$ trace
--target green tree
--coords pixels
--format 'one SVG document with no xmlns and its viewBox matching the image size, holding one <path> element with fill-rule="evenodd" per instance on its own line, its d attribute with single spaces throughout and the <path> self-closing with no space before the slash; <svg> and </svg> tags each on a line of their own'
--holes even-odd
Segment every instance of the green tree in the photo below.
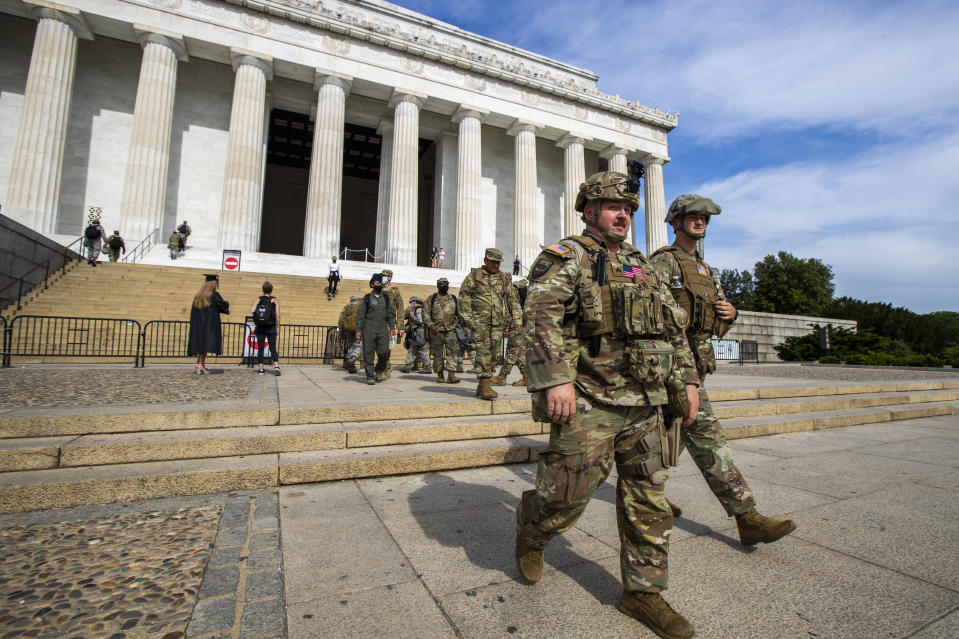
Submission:
<svg viewBox="0 0 959 639">
<path fill-rule="evenodd" d="M 720 282 L 727 299 L 734 306 L 739 310 L 752 310 L 753 298 L 755 286 L 752 274 L 747 270 L 737 271 L 733 269 L 723 269 L 720 273 Z"/>
<path fill-rule="evenodd" d="M 753 311 L 813 316 L 820 316 L 825 306 L 832 298 L 834 289 L 832 268 L 816 258 L 798 258 L 787 252 L 780 251 L 777 256 L 768 255 L 754 266 L 755 288 L 753 296 Z"/>
</svg>

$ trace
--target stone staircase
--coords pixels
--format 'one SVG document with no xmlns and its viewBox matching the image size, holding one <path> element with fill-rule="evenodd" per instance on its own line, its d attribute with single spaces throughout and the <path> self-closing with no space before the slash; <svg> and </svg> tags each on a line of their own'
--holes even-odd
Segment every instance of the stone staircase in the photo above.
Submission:
<svg viewBox="0 0 959 639">
<path fill-rule="evenodd" d="M 185 410 L 182 405 L 62 409 L 41 411 L 15 410 L 0 416 L 0 513 L 317 482 L 534 461 L 547 440 L 548 427 L 530 420 L 528 399 L 381 402 L 374 396 L 322 406 L 304 404 L 280 405 L 274 377 L 258 378 L 248 401 L 211 402 Z M 959 413 L 959 380 L 711 391 L 711 399 L 730 439 L 953 414 Z"/>
<path fill-rule="evenodd" d="M 193 296 L 203 283 L 203 272 L 216 272 L 220 273 L 220 292 L 231 304 L 230 321 L 242 321 L 260 294 L 262 283 L 268 279 L 274 286 L 274 294 L 280 299 L 283 322 L 289 324 L 335 325 L 342 307 L 348 302 L 351 294 L 364 294 L 369 292 L 368 280 L 343 280 L 339 283 L 337 297 L 329 302 L 324 292 L 327 282 L 325 275 L 316 277 L 248 272 L 232 272 L 169 266 L 102 262 L 95 268 L 83 263 L 75 263 L 55 282 L 45 290 L 41 288 L 27 296 L 18 312 L 14 304 L 2 310 L 2 314 L 9 319 L 15 314 L 28 315 L 117 318 L 134 319 L 142 324 L 150 320 L 188 320 Z M 396 282 L 406 302 L 415 295 L 425 299 L 436 290 L 435 286 Z"/>
</svg>

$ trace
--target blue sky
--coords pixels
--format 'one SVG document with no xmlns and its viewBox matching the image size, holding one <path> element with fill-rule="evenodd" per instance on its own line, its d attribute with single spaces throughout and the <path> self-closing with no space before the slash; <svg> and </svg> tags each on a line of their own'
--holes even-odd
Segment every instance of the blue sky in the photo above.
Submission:
<svg viewBox="0 0 959 639">
<path fill-rule="evenodd" d="M 834 268 L 837 295 L 890 303 L 922 313 L 938 310 L 959 311 L 959 5 L 955 1 L 870 2 L 799 2 L 594 0 L 399 0 L 397 4 L 455 26 L 596 72 L 602 91 L 681 114 L 678 127 L 669 136 L 671 162 L 663 168 L 667 203 L 682 192 L 697 192 L 721 203 L 723 212 L 708 229 L 706 259 L 718 268 L 749 269 L 765 255 L 785 250 L 802 258 L 817 257 Z"/>
</svg>

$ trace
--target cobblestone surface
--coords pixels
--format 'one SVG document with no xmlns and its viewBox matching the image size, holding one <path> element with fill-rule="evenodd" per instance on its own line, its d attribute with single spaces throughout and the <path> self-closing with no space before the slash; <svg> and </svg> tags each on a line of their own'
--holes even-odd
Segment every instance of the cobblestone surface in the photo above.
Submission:
<svg viewBox="0 0 959 639">
<path fill-rule="evenodd" d="M 86 368 L 64 369 L 3 369 L 0 375 L 0 407 L 35 406 L 133 405 L 148 403 L 246 398 L 258 375 L 243 367 L 210 367 L 216 374 L 206 375 L 195 375 L 191 364 L 182 368 L 110 369 Z"/>
<path fill-rule="evenodd" d="M 257 639 L 286 636 L 279 536 L 275 516 L 278 500 L 275 491 L 263 490 L 194 497 L 178 498 L 0 516 L 0 638 L 11 639 L 22 637 L 75 637 L 84 639 L 148 637 L 162 639 L 231 637 Z"/>
<path fill-rule="evenodd" d="M 718 374 L 786 378 L 796 378 L 853 382 L 887 382 L 900 380 L 959 379 L 959 371 L 952 369 L 945 369 L 941 371 L 919 370 L 914 371 L 890 368 L 877 368 L 827 367 L 809 366 L 765 364 L 761 365 L 722 365 L 717 370 Z"/>
</svg>

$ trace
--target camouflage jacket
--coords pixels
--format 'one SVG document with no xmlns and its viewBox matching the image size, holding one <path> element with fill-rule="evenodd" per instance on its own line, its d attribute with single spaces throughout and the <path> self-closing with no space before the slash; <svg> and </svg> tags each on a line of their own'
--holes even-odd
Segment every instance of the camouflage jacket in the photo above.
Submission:
<svg viewBox="0 0 959 639">
<path fill-rule="evenodd" d="M 519 326 L 522 322 L 522 312 L 515 289 L 512 285 L 510 275 L 501 271 L 492 274 L 481 267 L 472 270 L 465 278 L 460 288 L 458 311 L 464 325 L 481 324 L 492 326 Z"/>
<path fill-rule="evenodd" d="M 560 384 L 573 382 L 579 391 L 600 403 L 624 406 L 662 405 L 667 402 L 666 382 L 673 388 L 700 382 L 685 335 L 685 314 L 675 303 L 665 283 L 637 248 L 624 242 L 616 254 L 609 253 L 603 240 L 590 235 L 569 237 L 543 251 L 531 267 L 524 323 L 527 342 L 527 377 L 529 391 L 541 391 Z M 607 255 L 606 286 L 599 286 L 594 271 L 599 252 Z M 590 352 L 594 342 L 598 345 L 595 356 Z"/>
<path fill-rule="evenodd" d="M 690 253 L 675 243 L 657 250 L 650 259 L 668 284 L 675 300 L 686 313 L 689 319 L 686 331 L 687 339 L 696 358 L 698 371 L 702 376 L 714 372 L 716 365 L 711 339 L 714 335 L 721 338 L 729 331 L 735 320 L 722 320 L 714 313 L 713 302 L 725 298 L 719 279 L 718 273 L 697 254 Z"/>
<path fill-rule="evenodd" d="M 457 310 L 458 306 L 458 302 L 455 296 L 451 294 L 443 295 L 434 292 L 426 301 L 424 315 L 424 320 L 427 326 L 431 328 L 435 326 L 440 331 L 450 331 L 455 329 L 458 324 Z"/>
<path fill-rule="evenodd" d="M 385 295 L 391 300 L 394 308 L 395 318 L 395 325 L 400 326 L 403 319 L 405 306 L 403 298 L 398 288 L 392 285 L 388 288 L 384 288 L 383 293 Z"/>
</svg>

